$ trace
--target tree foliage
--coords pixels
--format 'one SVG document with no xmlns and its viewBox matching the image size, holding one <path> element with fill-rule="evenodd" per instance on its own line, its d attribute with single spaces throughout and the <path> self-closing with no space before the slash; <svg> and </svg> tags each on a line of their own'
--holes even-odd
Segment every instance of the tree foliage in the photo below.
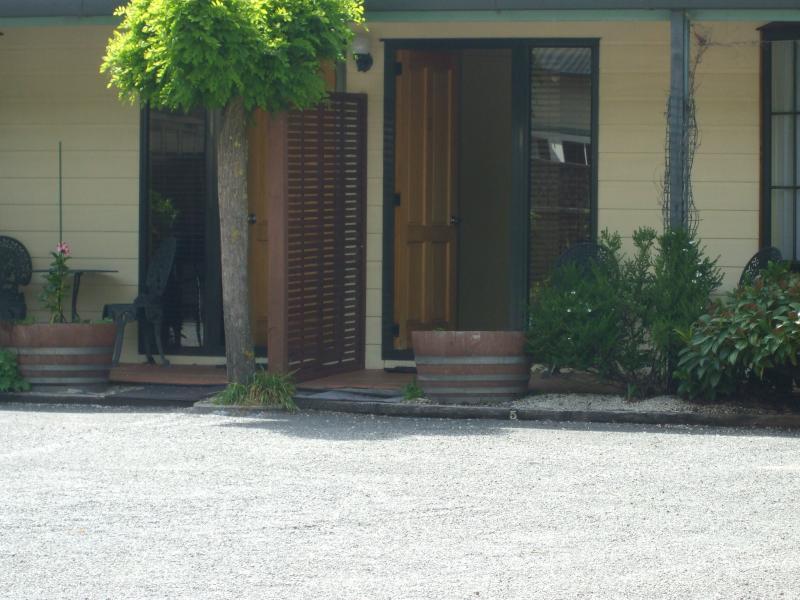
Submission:
<svg viewBox="0 0 800 600">
<path fill-rule="evenodd" d="M 342 60 L 352 35 L 350 24 L 363 22 L 363 8 L 361 0 L 133 0 L 116 12 L 124 19 L 110 40 L 101 70 L 110 74 L 111 84 L 117 87 L 123 97 L 161 108 L 186 111 L 196 107 L 223 108 L 234 98 L 241 98 L 247 110 L 257 107 L 273 112 L 312 106 L 325 97 L 325 86 L 320 74 L 320 60 Z"/>
</svg>

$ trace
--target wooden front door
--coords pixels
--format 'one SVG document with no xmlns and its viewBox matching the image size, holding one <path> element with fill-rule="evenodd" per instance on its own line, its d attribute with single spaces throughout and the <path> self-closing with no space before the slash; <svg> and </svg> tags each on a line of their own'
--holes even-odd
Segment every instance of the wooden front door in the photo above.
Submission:
<svg viewBox="0 0 800 600">
<path fill-rule="evenodd" d="M 396 140 L 395 185 L 399 203 L 395 211 L 394 318 L 397 326 L 394 347 L 398 349 L 410 348 L 412 331 L 437 328 L 452 329 L 456 328 L 457 252 L 457 236 L 458 209 L 456 199 L 458 53 L 443 51 L 420 51 L 402 50 L 397 53 L 400 70 L 396 82 Z"/>
</svg>

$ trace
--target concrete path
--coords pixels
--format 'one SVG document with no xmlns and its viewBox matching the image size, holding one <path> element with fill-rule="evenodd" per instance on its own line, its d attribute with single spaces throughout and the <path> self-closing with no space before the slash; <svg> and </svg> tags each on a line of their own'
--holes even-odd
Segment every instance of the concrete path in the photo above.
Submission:
<svg viewBox="0 0 800 600">
<path fill-rule="evenodd" d="M 643 598 L 800 598 L 800 438 L 794 434 L 750 430 L 384 418 L 312 413 L 255 418 L 170 412 L 12 407 L 0 407 L 0 598 L 274 598 L 278 599 Z"/>
</svg>

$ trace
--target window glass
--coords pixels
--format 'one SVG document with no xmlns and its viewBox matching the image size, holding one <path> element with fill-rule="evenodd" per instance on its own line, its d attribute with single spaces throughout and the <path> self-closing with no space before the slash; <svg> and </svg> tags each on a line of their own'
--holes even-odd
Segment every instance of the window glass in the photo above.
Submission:
<svg viewBox="0 0 800 600">
<path fill-rule="evenodd" d="M 207 124 L 206 112 L 201 110 L 186 114 L 150 110 L 148 120 L 147 184 L 148 188 L 146 244 L 147 252 L 145 259 L 147 266 L 156 249 L 166 238 L 175 238 L 177 242 L 174 266 L 163 301 L 164 323 L 160 333 L 167 353 L 179 353 L 187 349 L 200 349 L 206 344 L 206 321 L 217 316 L 207 314 L 209 259 L 209 218 L 212 196 L 209 192 Z"/>
<path fill-rule="evenodd" d="M 800 259 L 800 236 L 798 232 L 798 211 L 800 207 L 800 182 L 797 177 L 800 172 L 800 153 L 797 148 L 800 137 L 800 41 L 769 41 L 769 71 L 771 79 L 768 85 L 771 92 L 768 110 L 768 122 L 765 126 L 770 138 L 765 158 L 769 161 L 768 193 L 770 214 L 770 243 L 780 249 L 785 258 L 795 260 Z"/>
<path fill-rule="evenodd" d="M 794 61 L 795 43 L 791 41 L 778 41 L 772 43 L 772 112 L 778 112 L 791 111 L 794 103 Z"/>
<path fill-rule="evenodd" d="M 793 198 L 794 194 L 790 191 L 784 190 L 773 190 L 771 200 L 771 217 L 772 245 L 778 248 L 784 257 L 791 257 L 793 248 L 794 240 L 793 230 L 794 228 L 794 205 Z"/>
<path fill-rule="evenodd" d="M 530 282 L 535 283 L 548 275 L 557 257 L 572 244 L 591 239 L 592 156 L 592 48 L 553 48 L 539 47 L 532 49 L 531 64 L 531 97 L 530 240 Z"/>
<path fill-rule="evenodd" d="M 772 120 L 772 186 L 792 186 L 794 182 L 795 159 L 794 134 L 794 117 L 789 115 L 773 115 Z"/>
</svg>

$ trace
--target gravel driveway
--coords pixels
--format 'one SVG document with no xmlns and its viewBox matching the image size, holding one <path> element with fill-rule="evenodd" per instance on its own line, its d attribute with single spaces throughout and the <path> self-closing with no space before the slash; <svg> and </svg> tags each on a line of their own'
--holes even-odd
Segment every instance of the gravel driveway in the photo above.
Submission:
<svg viewBox="0 0 800 600">
<path fill-rule="evenodd" d="M 166 412 L 10 407 L 0 410 L 0 596 L 4 598 L 272 598 L 281 599 L 488 598 L 800 598 L 800 439 L 795 435 L 760 431 L 394 419 L 320 414 L 251 418 Z"/>
</svg>

